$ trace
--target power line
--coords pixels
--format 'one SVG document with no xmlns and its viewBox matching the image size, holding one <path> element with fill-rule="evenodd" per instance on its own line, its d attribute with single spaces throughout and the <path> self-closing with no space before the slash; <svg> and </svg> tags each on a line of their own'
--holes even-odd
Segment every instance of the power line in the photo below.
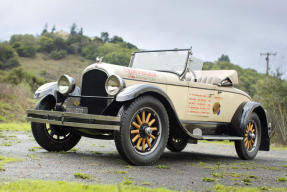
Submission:
<svg viewBox="0 0 287 192">
<path fill-rule="evenodd" d="M 269 52 L 265 52 L 267 53 L 260 53 L 260 56 L 267 56 L 265 57 L 266 63 L 266 75 L 270 74 L 269 73 L 269 59 L 270 61 L 269 56 L 276 56 L 277 53 L 275 52 L 276 53 Z"/>
</svg>

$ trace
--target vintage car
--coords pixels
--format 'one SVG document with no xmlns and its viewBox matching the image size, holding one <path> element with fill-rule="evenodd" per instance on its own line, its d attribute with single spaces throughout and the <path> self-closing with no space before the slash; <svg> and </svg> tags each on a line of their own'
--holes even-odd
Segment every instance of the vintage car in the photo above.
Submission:
<svg viewBox="0 0 287 192">
<path fill-rule="evenodd" d="M 89 66 L 82 72 L 81 87 L 76 86 L 73 78 L 65 74 L 60 77 L 58 81 L 42 85 L 35 93 L 35 98 L 41 98 L 34 110 L 27 110 L 27 118 L 31 123 L 33 136 L 40 146 L 49 151 L 67 151 L 74 147 L 79 141 L 82 136 L 98 139 L 114 139 L 116 148 L 123 159 L 133 165 L 146 165 L 151 164 L 158 160 L 166 147 L 173 152 L 180 152 L 190 143 L 196 144 L 198 140 L 225 140 L 234 141 L 236 151 L 239 157 L 246 160 L 254 158 L 259 150 L 268 151 L 270 146 L 269 129 L 265 110 L 259 103 L 252 101 L 248 94 L 235 88 L 238 83 L 237 71 L 231 70 L 214 70 L 206 71 L 202 70 L 202 63 L 192 55 L 191 49 L 175 49 L 175 50 L 141 51 L 133 53 L 128 67 L 105 63 L 100 60 Z"/>
</svg>

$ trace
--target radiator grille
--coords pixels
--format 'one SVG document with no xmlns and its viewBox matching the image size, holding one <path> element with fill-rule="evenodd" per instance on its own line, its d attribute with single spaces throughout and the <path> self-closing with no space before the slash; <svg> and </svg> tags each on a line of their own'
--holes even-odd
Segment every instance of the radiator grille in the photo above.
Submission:
<svg viewBox="0 0 287 192">
<path fill-rule="evenodd" d="M 107 96 L 107 94 L 105 90 L 105 84 L 107 77 L 106 73 L 100 70 L 92 70 L 87 72 L 83 75 L 82 82 L 81 96 Z M 107 100 L 105 99 L 86 98 L 82 98 L 81 101 L 81 105 L 87 107 L 88 107 L 88 113 L 91 114 L 99 114 L 103 111 L 107 104 Z"/>
</svg>

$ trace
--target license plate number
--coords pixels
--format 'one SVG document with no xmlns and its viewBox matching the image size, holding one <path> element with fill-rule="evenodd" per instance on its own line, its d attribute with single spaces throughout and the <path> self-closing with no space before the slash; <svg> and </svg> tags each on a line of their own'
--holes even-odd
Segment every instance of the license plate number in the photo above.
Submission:
<svg viewBox="0 0 287 192">
<path fill-rule="evenodd" d="M 87 107 L 67 107 L 66 110 L 66 112 L 79 113 L 88 113 L 88 111 Z"/>
</svg>

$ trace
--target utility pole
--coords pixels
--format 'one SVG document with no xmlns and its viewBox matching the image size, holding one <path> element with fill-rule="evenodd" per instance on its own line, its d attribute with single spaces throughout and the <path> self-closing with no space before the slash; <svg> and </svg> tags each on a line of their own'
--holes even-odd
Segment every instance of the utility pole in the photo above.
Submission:
<svg viewBox="0 0 287 192">
<path fill-rule="evenodd" d="M 275 52 L 276 53 L 267 52 L 265 53 L 260 53 L 260 56 L 267 56 L 265 57 L 266 63 L 266 75 L 270 74 L 269 73 L 269 56 L 276 56 L 277 53 Z"/>
</svg>

